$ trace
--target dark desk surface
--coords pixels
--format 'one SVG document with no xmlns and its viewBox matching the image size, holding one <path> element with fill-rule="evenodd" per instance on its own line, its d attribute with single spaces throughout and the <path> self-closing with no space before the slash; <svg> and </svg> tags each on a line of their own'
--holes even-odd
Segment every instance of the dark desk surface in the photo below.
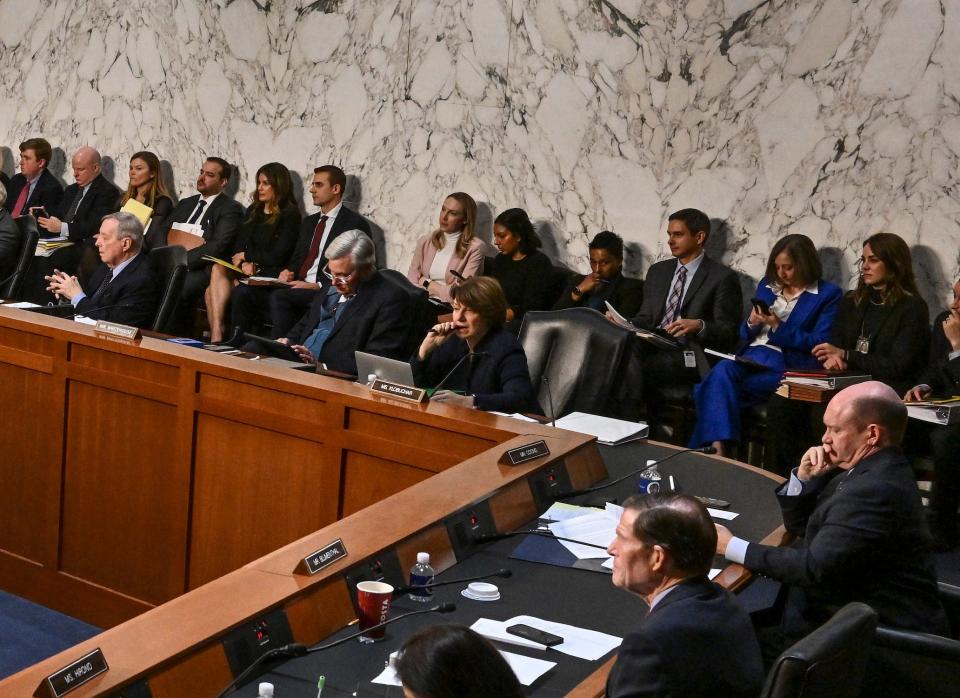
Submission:
<svg viewBox="0 0 960 698">
<path fill-rule="evenodd" d="M 502 597 L 498 602 L 475 602 L 459 595 L 466 583 L 437 588 L 433 603 L 450 601 L 458 605 L 455 613 L 416 616 L 388 626 L 385 640 L 365 646 L 354 640 L 329 650 L 286 662 L 248 683 L 236 695 L 255 696 L 259 681 L 274 682 L 278 697 L 315 697 L 318 676 L 327 676 L 323 696 L 380 696 L 402 698 L 402 688 L 369 683 L 382 671 L 389 656 L 415 631 L 436 623 L 456 623 L 469 626 L 480 616 L 502 621 L 522 613 L 624 637 L 639 621 L 646 610 L 644 601 L 612 586 L 610 575 L 507 558 L 521 542 L 522 536 L 495 542 L 436 577 L 440 580 L 475 576 L 506 567 L 514 571 L 510 579 L 490 579 L 500 588 Z M 672 474 L 678 488 L 691 494 L 711 496 L 732 502 L 730 510 L 740 514 L 735 520 L 723 522 L 736 534 L 751 540 L 760 540 L 782 524 L 774 493 L 777 481 L 769 475 L 723 459 L 695 454 L 683 454 L 672 459 L 660 468 L 665 479 Z M 558 663 L 526 691 L 531 696 L 561 696 L 568 693 L 612 656 L 613 652 L 598 661 L 586 661 L 551 650 L 544 652 L 498 643 L 500 649 Z M 600 447 L 612 480 L 644 464 L 647 459 L 660 458 L 673 453 L 675 449 L 638 442 L 617 447 Z M 601 493 L 621 500 L 632 493 L 637 478 L 631 478 Z M 426 607 L 403 596 L 394 600 L 390 616 Z M 325 642 L 355 632 L 355 625 L 329 637 Z"/>
</svg>

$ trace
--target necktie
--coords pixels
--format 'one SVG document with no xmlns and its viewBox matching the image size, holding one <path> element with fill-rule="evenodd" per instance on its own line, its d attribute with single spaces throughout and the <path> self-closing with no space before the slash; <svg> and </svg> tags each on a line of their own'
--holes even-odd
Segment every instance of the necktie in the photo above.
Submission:
<svg viewBox="0 0 960 698">
<path fill-rule="evenodd" d="M 63 221 L 70 223 L 75 216 L 79 206 L 84 196 L 84 189 L 82 186 L 77 193 L 69 208 L 68 209 Z"/>
<path fill-rule="evenodd" d="M 680 305 L 687 274 L 687 267 L 681 266 L 676 276 L 676 279 L 668 300 L 665 312 L 659 326 L 661 328 L 665 327 L 674 321 L 679 317 Z"/>
<path fill-rule="evenodd" d="M 322 214 L 315 229 L 308 254 L 305 259 L 297 275 L 297 279 L 306 280 L 306 276 L 316 260 L 319 252 L 328 216 Z"/>
<path fill-rule="evenodd" d="M 113 277 L 113 270 L 108 268 L 107 272 L 103 280 L 95 292 L 90 301 L 95 305 L 105 291 Z"/>
<path fill-rule="evenodd" d="M 21 215 L 27 201 L 30 187 L 30 183 L 26 182 L 21 190 L 15 203 L 15 205 L 12 211 L 12 216 L 17 217 Z"/>
<path fill-rule="evenodd" d="M 189 224 L 193 224 L 197 222 L 201 217 L 203 213 L 204 209 L 206 205 L 206 200 L 201 199 L 198 204 L 194 213 L 187 222 Z"/>
</svg>

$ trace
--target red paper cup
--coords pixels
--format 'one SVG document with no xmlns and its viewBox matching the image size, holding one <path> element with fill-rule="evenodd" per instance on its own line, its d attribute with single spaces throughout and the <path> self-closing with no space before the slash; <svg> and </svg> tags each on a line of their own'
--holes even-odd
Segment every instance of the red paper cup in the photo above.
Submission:
<svg viewBox="0 0 960 698">
<path fill-rule="evenodd" d="M 386 621 L 394 590 L 393 586 L 387 583 L 372 581 L 365 581 L 357 583 L 357 596 L 359 611 L 359 630 L 364 631 Z M 369 632 L 364 632 L 359 638 L 361 642 L 372 642 L 384 638 L 385 628 L 381 627 Z"/>
</svg>

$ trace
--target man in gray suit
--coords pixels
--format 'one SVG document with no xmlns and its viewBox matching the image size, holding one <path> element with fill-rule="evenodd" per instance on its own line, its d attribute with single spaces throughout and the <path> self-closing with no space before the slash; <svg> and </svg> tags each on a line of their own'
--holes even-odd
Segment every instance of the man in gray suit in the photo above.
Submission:
<svg viewBox="0 0 960 698">
<path fill-rule="evenodd" d="M 643 395 L 646 400 L 658 398 L 657 386 L 664 384 L 674 385 L 679 381 L 691 384 L 700 378 L 692 362 L 692 352 L 701 346 L 731 352 L 736 345 L 742 310 L 742 294 L 735 272 L 704 255 L 704 247 L 710 232 L 710 221 L 706 214 L 696 209 L 688 208 L 671 213 L 668 223 L 668 244 L 674 259 L 661 261 L 651 266 L 645 279 L 643 303 L 633 322 L 636 326 L 677 340 L 681 346 L 675 349 L 662 349 L 642 341 L 641 351 Z"/>
</svg>

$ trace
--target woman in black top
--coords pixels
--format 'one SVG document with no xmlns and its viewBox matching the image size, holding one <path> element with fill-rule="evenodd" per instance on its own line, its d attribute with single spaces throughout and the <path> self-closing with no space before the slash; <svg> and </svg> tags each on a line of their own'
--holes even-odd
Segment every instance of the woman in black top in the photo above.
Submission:
<svg viewBox="0 0 960 698">
<path fill-rule="evenodd" d="M 539 249 L 541 242 L 527 214 L 523 209 L 514 208 L 503 211 L 493 222 L 494 242 L 500 253 L 494 258 L 490 275 L 500 282 L 508 301 L 505 329 L 517 335 L 519 331 L 523 317 L 528 310 L 548 310 L 555 299 L 550 297 L 551 281 L 553 270 L 551 262 Z"/>
<path fill-rule="evenodd" d="M 283 164 L 274 162 L 262 166 L 256 173 L 257 186 L 236 240 L 235 251 L 230 261 L 241 269 L 245 276 L 259 275 L 276 277 L 284 267 L 293 251 L 297 239 L 301 218 L 300 211 L 293 196 L 289 171 Z M 223 324 L 230 295 L 239 278 L 237 273 L 219 264 L 213 264 L 211 270 L 210 283 L 205 293 L 205 299 L 212 342 L 223 342 L 224 330 Z"/>
<path fill-rule="evenodd" d="M 136 153 L 131 157 L 128 176 L 128 186 L 119 203 L 121 209 L 131 198 L 152 209 L 153 213 L 144 230 L 145 235 L 150 232 L 154 221 L 158 221 L 157 225 L 161 225 L 173 210 L 173 197 L 161 177 L 160 168 L 160 161 L 157 155 L 148 151 L 141 151 Z"/>
<path fill-rule="evenodd" d="M 812 352 L 826 370 L 863 374 L 888 384 L 901 394 L 914 385 L 926 365 L 930 336 L 928 307 L 917 291 L 909 246 L 898 236 L 890 233 L 877 233 L 866 240 L 860 262 L 860 279 L 856 290 L 847 293 L 840 303 L 830 341 L 815 345 Z M 768 402 L 767 437 L 764 460 L 766 466 L 783 474 L 799 464 L 799 460 L 806 448 L 816 443 L 823 432 L 822 419 L 826 405 L 797 401 L 775 396 Z"/>
</svg>

